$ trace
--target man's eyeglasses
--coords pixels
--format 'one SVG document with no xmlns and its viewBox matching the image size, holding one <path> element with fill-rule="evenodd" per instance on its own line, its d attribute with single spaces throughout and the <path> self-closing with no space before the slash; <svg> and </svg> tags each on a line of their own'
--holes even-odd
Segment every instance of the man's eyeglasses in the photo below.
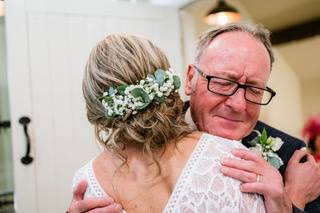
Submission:
<svg viewBox="0 0 320 213">
<path fill-rule="evenodd" d="M 243 88 L 245 91 L 244 95 L 245 99 L 246 100 L 252 103 L 260 105 L 267 105 L 276 94 L 276 92 L 270 88 L 269 87 L 263 88 L 258 87 L 244 84 L 241 84 L 235 81 L 215 76 L 210 76 L 205 74 L 201 69 L 194 65 L 193 66 L 203 77 L 207 79 L 208 83 L 207 87 L 208 91 L 209 91 L 216 94 L 226 96 L 231 96 L 235 94 L 239 88 Z"/>
</svg>

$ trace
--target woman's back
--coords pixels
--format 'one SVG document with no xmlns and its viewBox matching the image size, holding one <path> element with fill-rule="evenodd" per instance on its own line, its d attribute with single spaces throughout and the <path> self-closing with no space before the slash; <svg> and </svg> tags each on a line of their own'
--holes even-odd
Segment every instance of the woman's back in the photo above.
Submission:
<svg viewBox="0 0 320 213">
<path fill-rule="evenodd" d="M 94 160 L 93 165 L 93 172 L 96 180 L 89 182 L 89 189 L 91 184 L 96 181 L 103 191 L 101 194 L 106 194 L 114 198 L 117 202 L 121 203 L 124 209 L 128 212 L 235 212 L 265 212 L 263 202 L 260 196 L 252 194 L 241 193 L 239 189 L 240 182 L 231 178 L 225 177 L 219 172 L 220 162 L 221 158 L 231 156 L 230 151 L 235 148 L 242 148 L 241 143 L 224 139 L 206 134 L 198 133 L 192 133 L 177 142 L 176 147 L 172 142 L 167 148 L 165 152 L 159 159 L 161 167 L 161 173 L 157 176 L 157 166 L 145 157 L 138 151 L 132 149 L 128 150 L 128 165 L 118 169 L 122 162 L 116 156 L 111 153 L 104 153 Z"/>
<path fill-rule="evenodd" d="M 109 152 L 105 152 L 93 161 L 93 169 L 98 181 L 106 192 L 118 202 L 122 205 L 125 210 L 129 212 L 161 212 L 164 208 L 175 186 L 177 180 L 180 175 L 183 168 L 198 141 L 201 136 L 201 133 L 193 133 L 176 142 L 176 144 L 170 143 L 167 147 L 164 153 L 159 153 L 159 161 L 161 170 L 160 174 L 157 166 L 152 160 L 137 149 L 129 148 L 127 152 L 128 153 L 127 164 L 121 167 L 122 161 L 118 159 L 118 157 Z"/>
</svg>

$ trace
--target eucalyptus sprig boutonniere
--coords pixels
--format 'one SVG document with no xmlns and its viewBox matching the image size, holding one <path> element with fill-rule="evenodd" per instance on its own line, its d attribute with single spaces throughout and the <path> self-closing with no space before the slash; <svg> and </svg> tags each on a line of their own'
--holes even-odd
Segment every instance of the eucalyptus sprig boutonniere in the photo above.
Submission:
<svg viewBox="0 0 320 213">
<path fill-rule="evenodd" d="M 264 128 L 261 134 L 258 130 L 254 130 L 258 135 L 251 141 L 249 141 L 249 143 L 252 147 L 248 148 L 251 150 L 255 152 L 260 153 L 267 162 L 278 169 L 283 163 L 282 159 L 278 156 L 275 152 L 279 150 L 283 144 L 283 141 L 278 137 L 275 138 L 270 136 L 268 137 L 267 133 L 265 129 Z"/>
</svg>

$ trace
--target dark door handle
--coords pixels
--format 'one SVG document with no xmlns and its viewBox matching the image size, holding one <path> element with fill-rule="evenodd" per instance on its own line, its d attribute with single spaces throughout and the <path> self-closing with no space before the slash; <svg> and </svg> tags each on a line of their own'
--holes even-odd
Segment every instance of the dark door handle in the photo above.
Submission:
<svg viewBox="0 0 320 213">
<path fill-rule="evenodd" d="M 7 121 L 0 121 L 0 129 L 3 129 L 10 128 L 10 124 L 11 126 L 10 121 L 6 120 Z"/>
<path fill-rule="evenodd" d="M 25 165 L 32 163 L 33 159 L 30 155 L 31 148 L 31 144 L 30 139 L 28 132 L 28 125 L 31 121 L 32 120 L 28 117 L 24 117 L 26 116 L 19 118 L 19 123 L 23 126 L 24 132 L 26 139 L 26 152 L 25 156 L 21 158 L 21 163 Z"/>
</svg>

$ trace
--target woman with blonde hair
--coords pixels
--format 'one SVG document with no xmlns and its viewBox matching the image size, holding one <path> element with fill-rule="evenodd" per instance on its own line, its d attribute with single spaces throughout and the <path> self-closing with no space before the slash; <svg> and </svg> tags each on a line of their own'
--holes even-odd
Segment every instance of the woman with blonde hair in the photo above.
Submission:
<svg viewBox="0 0 320 213">
<path fill-rule="evenodd" d="M 87 115 L 89 122 L 95 126 L 96 136 L 105 149 L 94 159 L 78 170 L 74 178 L 74 187 L 84 178 L 88 184 L 85 197 L 101 197 L 110 196 L 128 212 L 256 212 L 266 212 L 263 201 L 260 195 L 240 192 L 240 181 L 225 176 L 219 171 L 221 158 L 226 157 L 232 157 L 231 150 L 245 147 L 240 143 L 199 132 L 192 132 L 182 116 L 183 103 L 177 91 L 180 86 L 180 80 L 173 72 L 165 55 L 159 48 L 146 39 L 130 35 L 113 34 L 108 36 L 94 47 L 87 62 L 83 83 L 83 93 L 86 101 Z"/>
</svg>

